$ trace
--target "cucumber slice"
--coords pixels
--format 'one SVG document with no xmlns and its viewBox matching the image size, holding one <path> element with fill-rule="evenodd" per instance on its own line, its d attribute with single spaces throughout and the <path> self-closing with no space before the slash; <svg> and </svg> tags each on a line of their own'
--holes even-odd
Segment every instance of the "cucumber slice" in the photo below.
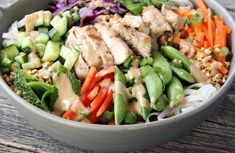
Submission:
<svg viewBox="0 0 235 153">
<path fill-rule="evenodd" d="M 14 58 L 15 61 L 21 64 L 22 64 L 27 62 L 27 54 L 23 52 L 22 51 L 19 55 Z"/>
<path fill-rule="evenodd" d="M 62 36 L 67 32 L 68 28 L 68 20 L 66 16 L 63 16 L 61 19 L 58 15 L 55 20 L 54 22 L 54 18 L 51 23 L 51 24 L 56 31 L 58 32 L 59 36 Z"/>
<path fill-rule="evenodd" d="M 27 36 L 29 37 L 24 38 L 22 42 L 22 50 L 26 53 L 28 54 L 32 52 L 32 51 L 36 51 L 36 47 L 34 41 L 31 37 Z"/>
<path fill-rule="evenodd" d="M 53 28 L 48 32 L 49 37 L 54 41 L 58 41 L 62 39 L 61 38 L 58 32 Z"/>
<path fill-rule="evenodd" d="M 19 52 L 16 46 L 14 45 L 12 45 L 7 47 L 6 46 L 5 51 L 6 53 L 8 58 L 12 60 L 18 55 L 19 55 Z"/>
<path fill-rule="evenodd" d="M 53 17 L 51 12 L 49 11 L 45 11 L 43 12 L 44 22 L 44 26 L 50 26 L 50 24 L 52 17 Z"/>
<path fill-rule="evenodd" d="M 78 13 L 76 12 L 75 11 L 72 15 L 72 18 L 73 22 L 78 22 L 80 19 L 80 17 Z"/>
<path fill-rule="evenodd" d="M 1 59 L 0 63 L 1 61 L 1 66 L 6 67 L 10 67 L 12 64 L 12 60 L 10 60 L 7 56 L 6 52 L 4 51 L 0 51 L 0 61 Z"/>
<path fill-rule="evenodd" d="M 63 14 L 63 16 L 68 18 L 72 18 L 72 16 L 70 12 L 71 11 L 65 11 Z"/>
<path fill-rule="evenodd" d="M 22 64 L 22 68 L 25 70 L 29 70 L 39 68 L 41 67 L 41 60 L 38 58 L 37 58 L 33 61 Z"/>
<path fill-rule="evenodd" d="M 39 57 L 43 57 L 43 56 L 46 46 L 47 45 L 43 44 L 39 43 L 41 44 L 36 44 L 37 51 L 36 52 L 38 56 L 39 54 Z"/>
<path fill-rule="evenodd" d="M 58 61 L 54 63 L 51 65 L 51 66 L 54 72 L 59 72 L 60 67 L 62 64 Z"/>
<path fill-rule="evenodd" d="M 22 43 L 23 39 L 27 37 L 27 34 L 24 32 L 19 32 L 16 38 L 16 45 L 17 47 L 21 47 L 22 45 Z"/>
<path fill-rule="evenodd" d="M 35 27 L 42 26 L 44 23 L 44 16 L 43 11 L 39 11 L 37 12 L 38 16 L 37 20 L 35 24 Z"/>
<path fill-rule="evenodd" d="M 17 62 L 14 62 L 11 67 L 12 68 L 14 69 L 12 70 L 19 69 L 21 68 L 21 64 Z"/>
<path fill-rule="evenodd" d="M 64 64 L 65 67 L 70 71 L 73 67 L 80 54 L 77 50 L 73 49 L 72 49 L 69 54 L 68 54 Z"/>
<path fill-rule="evenodd" d="M 51 20 L 50 25 L 52 25 L 52 26 L 58 22 L 61 18 L 61 17 L 57 15 L 58 16 L 56 16 Z"/>
<path fill-rule="evenodd" d="M 62 46 L 61 49 L 60 56 L 64 58 L 65 59 L 66 59 L 68 55 L 71 51 L 72 50 L 65 46 Z"/>
<path fill-rule="evenodd" d="M 38 32 L 42 33 L 46 33 L 47 35 L 48 31 L 49 31 L 47 27 L 39 27 L 38 30 Z"/>
<path fill-rule="evenodd" d="M 60 44 L 59 42 L 49 41 L 48 42 L 46 45 L 45 52 L 44 51 L 43 61 L 49 62 L 53 62 L 54 61 L 59 57 L 60 51 Z"/>
<path fill-rule="evenodd" d="M 44 33 L 40 33 L 36 38 L 36 40 L 35 38 L 36 43 L 40 43 L 45 44 L 48 42 L 49 38 L 49 36 L 48 35 Z"/>
</svg>

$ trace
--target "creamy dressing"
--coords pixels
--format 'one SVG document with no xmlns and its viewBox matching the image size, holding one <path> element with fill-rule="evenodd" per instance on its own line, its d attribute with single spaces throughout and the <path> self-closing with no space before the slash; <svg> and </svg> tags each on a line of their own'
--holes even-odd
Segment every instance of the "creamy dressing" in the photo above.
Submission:
<svg viewBox="0 0 235 153">
<path fill-rule="evenodd" d="M 37 31 L 31 31 L 29 34 L 31 38 L 35 40 L 36 38 L 40 33 Z"/>
<path fill-rule="evenodd" d="M 116 92 L 124 96 L 126 100 L 127 102 L 129 98 L 130 100 L 131 96 L 128 91 L 127 89 L 120 81 L 116 80 L 115 81 L 114 85 L 115 87 L 115 92 Z"/>
<path fill-rule="evenodd" d="M 38 18 L 39 17 L 38 12 L 36 12 L 29 15 L 26 15 L 25 18 L 25 24 L 26 32 L 29 32 L 33 30 L 35 26 L 36 22 Z"/>
<path fill-rule="evenodd" d="M 55 78 L 55 82 L 56 86 L 58 89 L 58 94 L 59 96 L 54 106 L 54 114 L 61 116 L 64 112 L 69 110 L 73 104 L 73 103 L 78 101 L 79 100 L 79 96 L 76 95 L 73 90 L 71 85 L 70 81 L 64 73 L 63 72 L 60 76 Z"/>
<path fill-rule="evenodd" d="M 138 68 L 139 67 L 132 66 L 128 71 L 126 75 L 127 80 L 129 81 L 133 79 L 135 79 L 135 82 L 142 82 L 141 79 L 142 81 L 140 71 Z"/>
<path fill-rule="evenodd" d="M 38 59 L 38 57 L 36 53 L 35 52 L 31 52 L 28 56 L 28 57 L 29 62 L 36 61 L 34 60 Z"/>
<path fill-rule="evenodd" d="M 192 76 L 196 79 L 197 82 L 202 83 L 206 83 L 208 79 L 208 78 L 201 70 L 199 66 L 199 63 L 195 61 L 193 61 L 192 64 L 190 72 Z"/>
<path fill-rule="evenodd" d="M 137 84 L 133 87 L 132 92 L 132 96 L 135 97 L 136 97 L 140 107 L 147 107 L 145 108 L 150 109 L 150 104 L 144 97 L 145 93 L 146 95 L 146 90 L 144 86 L 140 83 L 138 84 Z"/>
<path fill-rule="evenodd" d="M 88 110 L 81 102 L 79 98 L 77 98 L 77 100 L 72 104 L 71 108 L 75 113 L 76 111 L 76 117 L 73 119 L 76 121 L 86 120 L 85 119 L 84 115 L 80 114 L 83 112 L 84 114 L 84 112 L 88 112 Z"/>
</svg>

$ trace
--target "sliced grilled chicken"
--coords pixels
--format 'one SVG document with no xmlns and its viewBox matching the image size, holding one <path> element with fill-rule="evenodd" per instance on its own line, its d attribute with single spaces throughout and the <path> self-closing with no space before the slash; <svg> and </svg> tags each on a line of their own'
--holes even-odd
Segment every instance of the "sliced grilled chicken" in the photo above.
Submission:
<svg viewBox="0 0 235 153">
<path fill-rule="evenodd" d="M 84 60 L 81 55 L 80 55 L 76 62 L 74 67 L 76 75 L 77 75 L 79 79 L 84 80 L 85 80 L 86 76 L 87 76 L 89 71 L 89 67 L 88 66 Z"/>
<path fill-rule="evenodd" d="M 90 44 L 91 46 L 92 44 L 93 49 L 96 50 L 101 58 L 102 62 L 105 66 L 109 66 L 114 64 L 114 60 L 105 43 L 98 32 L 96 30 L 94 27 L 95 26 L 87 26 L 81 29 L 85 30 L 83 31 L 85 36 L 87 40 Z"/>
<path fill-rule="evenodd" d="M 150 56 L 151 48 L 151 37 L 146 34 L 142 32 L 140 32 L 132 28 L 125 27 L 123 24 L 118 21 L 110 22 L 111 28 L 123 38 L 137 53 L 138 54 L 144 57 L 148 57 Z"/>
<path fill-rule="evenodd" d="M 83 57 L 89 67 L 93 66 L 97 67 L 101 65 L 102 61 L 104 65 L 113 65 L 113 58 L 108 49 L 106 45 L 99 34 L 93 26 L 86 26 L 81 28 L 79 27 L 74 27 L 70 30 L 66 43 L 67 46 L 71 48 L 71 47 L 76 49 L 80 50 Z"/>
<path fill-rule="evenodd" d="M 128 26 L 132 28 L 138 29 L 138 31 L 143 32 L 148 35 L 149 35 L 150 31 L 150 29 L 146 26 L 145 25 L 143 20 L 141 16 L 137 16 L 129 14 L 126 14 L 121 21 L 125 26 Z"/>
<path fill-rule="evenodd" d="M 144 9 L 142 13 L 142 17 L 144 22 L 147 26 L 149 26 L 151 34 L 152 35 L 158 38 L 160 36 L 166 32 L 172 32 L 172 28 L 171 27 L 165 18 L 158 9 L 153 6 L 146 6 L 148 7 L 144 7 Z"/>
<path fill-rule="evenodd" d="M 120 64 L 124 63 L 125 60 L 133 53 L 131 49 L 128 46 L 121 38 L 117 36 L 117 33 L 113 31 L 110 27 L 107 22 L 102 22 L 95 24 L 95 26 L 97 30 L 101 35 L 102 38 L 111 52 L 114 58 L 115 65 L 116 64 Z"/>
<path fill-rule="evenodd" d="M 186 21 L 186 19 L 177 14 L 166 6 L 164 4 L 161 9 L 162 14 L 164 15 L 166 19 L 170 24 L 174 30 L 179 30 L 183 29 L 184 25 Z"/>
</svg>

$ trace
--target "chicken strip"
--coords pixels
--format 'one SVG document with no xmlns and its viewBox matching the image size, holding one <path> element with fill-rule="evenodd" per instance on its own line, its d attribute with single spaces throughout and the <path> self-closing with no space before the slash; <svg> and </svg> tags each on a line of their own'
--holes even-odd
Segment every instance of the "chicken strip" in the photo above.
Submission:
<svg viewBox="0 0 235 153">
<path fill-rule="evenodd" d="M 75 64 L 74 67 L 75 72 L 79 79 L 84 80 L 85 80 L 85 79 L 89 72 L 89 68 L 85 61 L 84 60 L 81 55 L 80 55 Z"/>
<path fill-rule="evenodd" d="M 179 30 L 183 29 L 184 25 L 185 25 L 186 19 L 177 14 L 166 6 L 164 4 L 161 9 L 162 14 L 163 14 L 168 22 L 169 22 L 173 29 L 178 31 Z"/>
<path fill-rule="evenodd" d="M 114 60 L 105 43 L 98 32 L 96 30 L 93 26 L 87 26 L 83 28 L 84 32 L 84 34 L 87 40 L 92 46 L 92 48 L 98 52 L 101 58 L 103 65 L 108 66 L 109 66 L 114 64 Z"/>
<path fill-rule="evenodd" d="M 111 52 L 114 58 L 114 60 L 115 64 L 119 64 L 117 65 L 124 63 L 124 62 L 129 56 L 129 55 L 133 54 L 132 50 L 129 47 L 120 37 L 118 37 L 116 32 L 115 32 L 111 29 L 110 28 L 107 22 L 102 22 L 95 24 L 95 26 L 97 30 L 101 35 L 101 36 Z"/>
<path fill-rule="evenodd" d="M 148 7 L 144 7 L 144 9 L 142 13 L 142 17 L 144 22 L 150 29 L 151 35 L 155 36 L 157 38 L 162 35 L 166 32 L 172 32 L 172 28 L 171 27 L 165 18 L 158 9 L 153 6 L 146 6 Z"/>
<path fill-rule="evenodd" d="M 146 34 L 142 32 L 140 32 L 132 28 L 128 28 L 126 27 L 121 23 L 117 21 L 115 22 L 111 22 L 110 24 L 112 29 L 122 37 L 137 53 L 143 57 L 149 57 L 151 52 L 151 37 Z"/>
<path fill-rule="evenodd" d="M 129 26 L 129 27 L 137 29 L 137 30 L 146 34 L 149 35 L 150 31 L 150 29 L 145 25 L 143 20 L 141 16 L 137 16 L 129 14 L 126 14 L 121 21 L 125 26 Z"/>
</svg>

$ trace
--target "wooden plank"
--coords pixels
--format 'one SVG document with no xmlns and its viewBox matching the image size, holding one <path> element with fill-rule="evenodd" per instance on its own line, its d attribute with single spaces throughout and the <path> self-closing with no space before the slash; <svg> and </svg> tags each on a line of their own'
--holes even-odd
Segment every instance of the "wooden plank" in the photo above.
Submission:
<svg viewBox="0 0 235 153">
<path fill-rule="evenodd" d="M 190 132 L 181 137 L 174 141 L 169 143 L 151 148 L 147 152 L 156 152 L 160 153 L 171 152 L 175 153 L 182 152 L 205 152 L 222 153 L 226 153 L 235 152 L 235 83 L 229 93 L 225 99 L 223 104 L 219 106 L 217 110 L 215 115 L 211 116 L 208 120 L 202 123 L 197 127 Z M 70 146 L 53 139 L 42 132 L 33 127 L 22 117 L 0 92 L 0 113 L 1 117 L 0 122 L 0 152 L 14 152 L 18 153 L 25 152 L 52 152 L 61 153 L 70 152 L 86 152 L 77 147 Z M 216 0 L 220 3 L 235 17 L 234 0 Z M 0 1 L 1 4 L 4 1 Z"/>
</svg>

